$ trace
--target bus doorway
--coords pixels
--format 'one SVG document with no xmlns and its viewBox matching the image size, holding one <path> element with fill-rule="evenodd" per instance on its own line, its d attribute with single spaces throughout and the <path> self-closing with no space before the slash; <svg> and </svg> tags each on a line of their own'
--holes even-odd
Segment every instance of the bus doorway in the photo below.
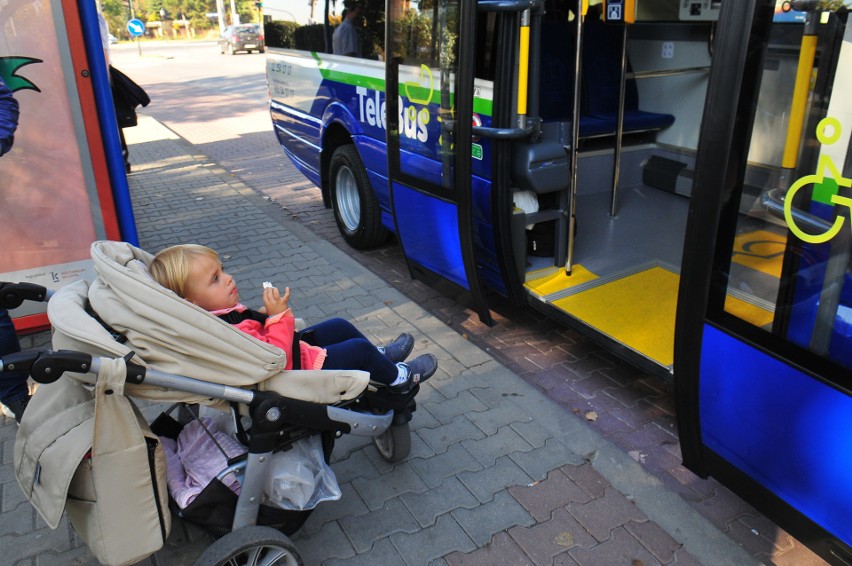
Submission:
<svg viewBox="0 0 852 566">
<path fill-rule="evenodd" d="M 692 171 L 711 55 L 714 13 L 699 19 L 681 15 L 673 4 L 663 11 L 639 10 L 631 23 L 607 19 L 606 3 L 594 5 L 583 12 L 584 3 L 547 1 L 537 27 L 539 72 L 531 90 L 537 98 L 541 133 L 534 139 L 513 143 L 511 151 L 512 213 L 511 234 L 521 291 L 530 305 L 590 336 L 642 369 L 671 379 L 673 368 L 674 325 L 685 227 L 690 197 Z M 558 157 L 560 150 L 568 164 L 557 182 L 539 182 Z"/>
</svg>

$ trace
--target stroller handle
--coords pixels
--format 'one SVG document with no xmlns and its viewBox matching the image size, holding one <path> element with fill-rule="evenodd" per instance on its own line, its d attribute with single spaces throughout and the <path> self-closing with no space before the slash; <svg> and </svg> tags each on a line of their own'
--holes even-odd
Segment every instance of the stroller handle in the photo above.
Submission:
<svg viewBox="0 0 852 566">
<path fill-rule="evenodd" d="M 392 425 L 394 414 L 392 410 L 382 414 L 357 413 L 344 408 L 283 397 L 275 392 L 251 390 L 196 379 L 160 371 L 129 362 L 134 354 L 130 353 L 124 359 L 127 369 L 126 382 L 136 384 L 146 383 L 151 385 L 223 400 L 228 402 L 245 403 L 252 408 L 253 420 L 260 431 L 274 433 L 286 424 L 297 424 L 323 430 L 367 436 L 379 436 Z M 29 351 L 12 354 L 0 358 L 0 372 L 27 371 L 37 383 L 45 384 L 55 382 L 66 372 L 78 373 L 84 376 L 98 375 L 103 363 L 111 358 L 103 358 L 82 352 L 67 350 L 53 351 Z M 82 381 L 94 384 L 97 378 L 86 378 Z M 254 415 L 255 406 L 260 413 Z"/>
<path fill-rule="evenodd" d="M 57 381 L 65 372 L 90 373 L 97 373 L 99 366 L 99 360 L 86 353 L 66 350 L 58 351 L 25 351 L 7 355 L 0 359 L 0 372 L 23 371 L 29 373 L 34 380 L 42 385 Z M 146 368 L 127 362 L 127 382 L 139 384 L 143 382 Z"/>
<path fill-rule="evenodd" d="M 8 310 L 18 308 L 25 300 L 29 300 L 39 302 L 47 302 L 54 292 L 42 286 L 30 283 L 20 283 L 0 282 L 0 309 L 6 309 Z"/>
</svg>

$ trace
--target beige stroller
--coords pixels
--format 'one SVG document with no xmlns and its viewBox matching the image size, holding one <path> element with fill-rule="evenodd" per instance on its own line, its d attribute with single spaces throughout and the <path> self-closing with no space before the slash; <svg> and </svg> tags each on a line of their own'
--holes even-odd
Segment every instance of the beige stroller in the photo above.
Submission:
<svg viewBox="0 0 852 566">
<path fill-rule="evenodd" d="M 264 486 L 273 457 L 309 437 L 321 437 L 321 459 L 327 464 L 336 437 L 349 433 L 372 437 L 382 457 L 394 463 L 409 455 L 411 443 L 409 425 L 418 388 L 403 396 L 371 384 L 368 374 L 358 371 L 283 371 L 287 353 L 249 336 L 158 285 L 146 272 L 153 256 L 127 243 L 95 242 L 91 250 L 97 277 L 93 283 L 80 282 L 64 288 L 49 297 L 48 314 L 53 330 L 53 352 L 23 352 L 0 359 L 0 371 L 26 369 L 40 384 L 22 420 L 15 446 L 15 474 L 25 494 L 51 528 L 56 528 L 65 511 L 73 527 L 103 564 L 130 564 L 160 549 L 168 536 L 172 512 L 219 537 L 195 564 L 301 564 L 301 557 L 288 537 L 305 522 L 310 510 L 273 508 L 264 502 Z M 168 495 L 162 438 L 174 438 L 195 415 L 199 404 L 230 412 L 233 432 L 248 453 L 232 460 L 189 506 L 180 509 Z M 176 404 L 149 425 L 132 399 Z M 226 476 L 239 479 L 239 496 L 221 484 Z M 0 300 L 16 297 L 7 284 Z M 48 295 L 36 292 L 24 297 L 45 300 Z"/>
</svg>

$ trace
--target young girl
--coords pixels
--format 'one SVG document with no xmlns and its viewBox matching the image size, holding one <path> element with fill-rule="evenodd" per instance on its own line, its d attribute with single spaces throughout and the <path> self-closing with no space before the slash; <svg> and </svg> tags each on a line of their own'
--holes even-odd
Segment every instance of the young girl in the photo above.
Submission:
<svg viewBox="0 0 852 566">
<path fill-rule="evenodd" d="M 433 375 L 437 368 L 437 359 L 431 354 L 424 354 L 408 362 L 403 362 L 412 350 L 414 341 L 410 334 L 404 333 L 388 345 L 376 347 L 348 321 L 339 318 L 331 319 L 306 329 L 296 335 L 294 317 L 289 306 L 290 289 L 286 288 L 283 296 L 276 287 L 265 284 L 263 291 L 264 313 L 251 310 L 239 302 L 239 295 L 233 277 L 224 272 L 218 254 L 205 246 L 188 244 L 169 247 L 157 253 L 148 270 L 156 281 L 173 292 L 260 340 L 278 347 L 287 353 L 286 369 L 293 369 L 294 350 L 298 348 L 296 369 L 355 369 L 367 371 L 373 381 L 388 385 L 394 391 L 404 393 Z"/>
</svg>

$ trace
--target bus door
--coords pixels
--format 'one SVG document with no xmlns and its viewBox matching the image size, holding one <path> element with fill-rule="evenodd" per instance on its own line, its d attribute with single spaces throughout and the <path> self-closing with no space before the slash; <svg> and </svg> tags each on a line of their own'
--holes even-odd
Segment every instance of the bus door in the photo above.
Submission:
<svg viewBox="0 0 852 566">
<path fill-rule="evenodd" d="M 772 1 L 723 2 L 716 44 L 717 49 L 700 140 L 682 271 L 675 348 L 675 381 L 679 436 L 685 465 L 701 476 L 713 476 L 832 564 L 852 564 L 852 363 L 852 144 L 852 101 L 847 92 L 852 69 L 852 31 L 845 12 L 823 12 L 819 2 L 786 2 L 793 11 L 772 13 Z M 785 66 L 786 53 L 776 49 L 782 35 L 799 35 L 798 68 L 801 72 L 792 96 L 770 121 L 763 121 L 755 102 L 776 90 Z M 767 127 L 781 127 L 788 140 L 784 155 L 760 158 Z"/>
<path fill-rule="evenodd" d="M 473 72 L 468 68 L 461 68 L 458 53 L 465 50 L 472 51 L 475 3 L 465 0 L 439 0 L 421 9 L 406 0 L 389 0 L 387 13 L 386 115 L 387 121 L 388 172 L 392 209 L 398 237 L 413 276 L 433 284 L 449 282 L 451 287 L 469 292 L 482 322 L 492 323 L 480 281 L 474 249 L 472 214 L 471 116 L 473 99 Z"/>
</svg>

